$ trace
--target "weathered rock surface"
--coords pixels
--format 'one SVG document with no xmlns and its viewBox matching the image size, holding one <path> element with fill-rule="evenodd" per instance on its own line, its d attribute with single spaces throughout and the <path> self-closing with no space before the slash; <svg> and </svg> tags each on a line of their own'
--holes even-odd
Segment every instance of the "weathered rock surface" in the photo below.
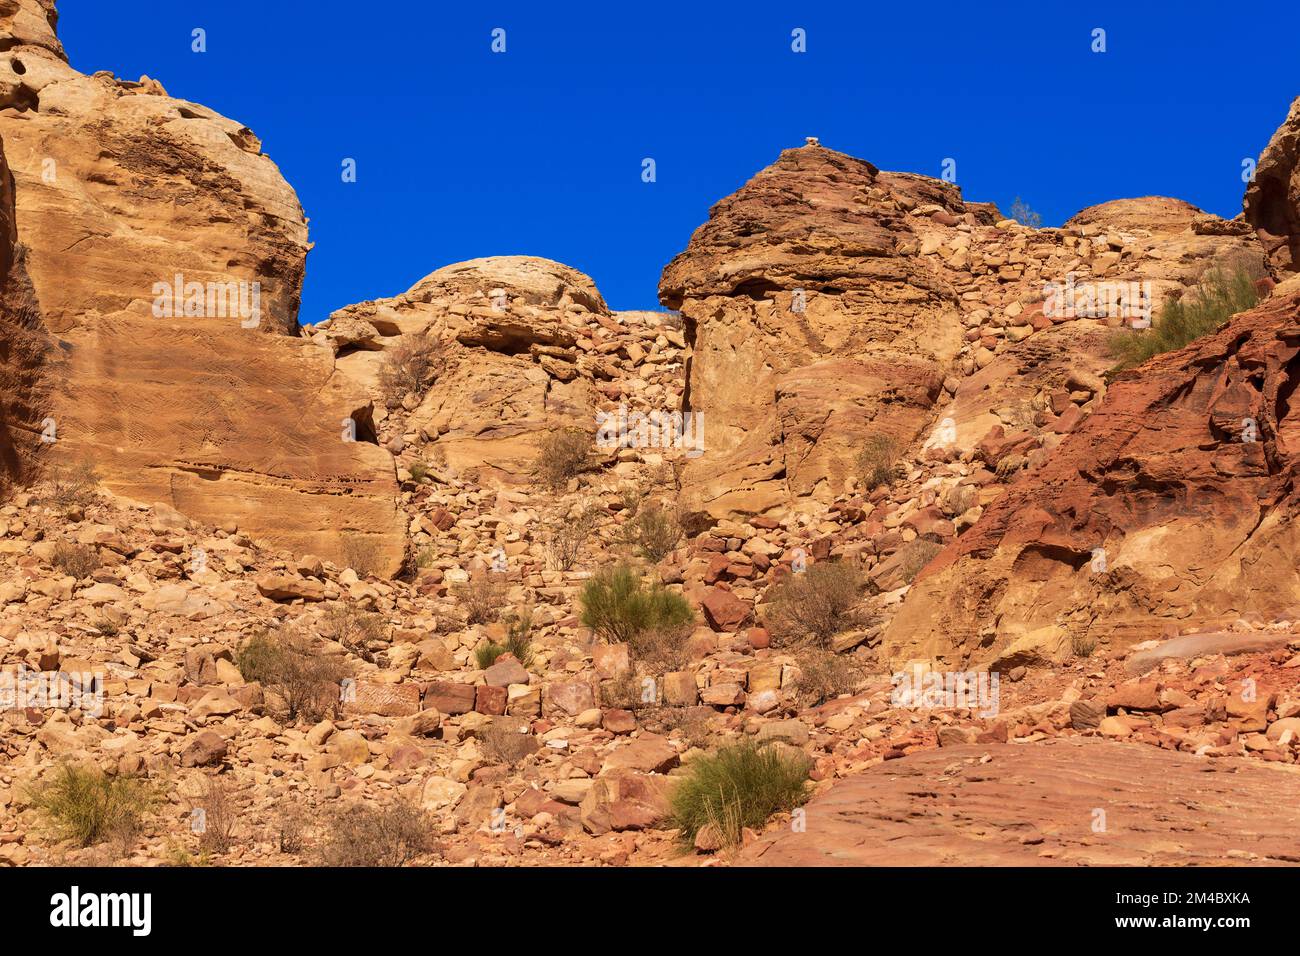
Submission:
<svg viewBox="0 0 1300 956">
<path fill-rule="evenodd" d="M 1276 865 L 1300 863 L 1291 834 L 1300 823 L 1300 809 L 1278 795 L 1298 792 L 1300 777 L 1294 769 L 1201 758 L 1151 747 L 1089 739 L 1048 740 L 1032 746 L 1010 744 L 966 745 L 919 753 L 882 763 L 829 789 L 806 805 L 806 832 L 773 831 L 740 854 L 739 865 L 777 866 Z"/>
<path fill-rule="evenodd" d="M 1287 117 L 1259 158 L 1253 181 L 1249 183 L 1244 198 L 1244 217 L 1253 227 L 1268 256 L 1270 267 L 1278 279 L 1300 272 L 1300 97 L 1292 103 Z"/>
<path fill-rule="evenodd" d="M 1294 480 L 1300 431 L 1300 413 L 1292 404 L 1300 342 L 1300 297 L 1271 300 L 1183 350 L 1161 356 L 1117 378 L 1100 409 L 1068 436 L 1038 471 L 1019 480 L 986 510 L 982 518 L 924 571 L 884 636 L 884 650 L 894 658 L 934 657 L 953 662 L 989 663 L 1016 649 L 1058 660 L 1073 639 L 1097 640 L 1116 648 L 1161 635 L 1162 625 L 1253 612 L 1272 616 L 1300 600 Z"/>
<path fill-rule="evenodd" d="M 395 570 L 404 552 L 390 456 L 371 443 L 342 441 L 345 417 L 368 418 L 366 397 L 334 374 L 332 357 L 299 341 L 296 323 L 308 232 L 297 197 L 249 129 L 200 105 L 174 99 L 154 80 L 124 81 L 103 72 L 88 77 L 69 67 L 53 34 L 54 4 L 21 0 L 0 21 L 6 52 L 0 63 L 0 126 L 15 179 L 19 229 L 39 311 L 51 339 L 45 376 L 53 384 L 58 441 L 49 448 L 51 460 L 86 459 L 94 463 L 110 489 L 140 501 L 164 500 L 185 513 L 291 547 L 344 560 L 346 539 L 387 570 Z M 167 312 L 160 291 L 176 284 L 201 283 Z"/>
<path fill-rule="evenodd" d="M 905 212 L 928 203 L 953 216 L 966 215 L 956 188 L 924 177 L 879 172 L 872 164 L 816 145 L 788 151 L 734 194 L 717 203 L 684 252 L 666 266 L 660 285 L 660 302 L 683 313 L 691 348 L 686 408 L 704 413 L 707 451 L 686 480 L 697 485 L 705 506 L 716 513 L 760 513 L 785 501 L 790 494 L 830 497 L 839 489 L 868 430 L 876 430 L 907 443 L 917 434 L 939 392 L 942 365 L 958 353 L 961 330 L 955 292 L 918 254 L 919 244 Z"/>
</svg>

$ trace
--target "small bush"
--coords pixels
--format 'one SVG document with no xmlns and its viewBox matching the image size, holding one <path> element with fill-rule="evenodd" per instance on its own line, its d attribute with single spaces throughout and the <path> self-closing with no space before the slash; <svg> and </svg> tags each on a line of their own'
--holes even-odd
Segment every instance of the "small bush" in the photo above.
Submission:
<svg viewBox="0 0 1300 956">
<path fill-rule="evenodd" d="M 54 466 L 50 471 L 47 500 L 57 508 L 64 511 L 76 508 L 84 508 L 95 500 L 100 477 L 92 464 L 83 460 L 64 465 Z"/>
<path fill-rule="evenodd" d="M 568 482 L 590 466 L 592 437 L 579 428 L 565 428 L 552 433 L 540 442 L 534 468 L 541 481 L 554 490 L 562 489 Z"/>
<path fill-rule="evenodd" d="M 897 462 L 901 452 L 898 442 L 890 436 L 883 434 L 875 434 L 868 438 L 856 461 L 857 473 L 862 487 L 867 491 L 871 491 L 878 487 L 888 485 L 896 478 Z"/>
<path fill-rule="evenodd" d="M 110 839 L 119 840 L 125 849 L 134 842 L 141 828 L 144 816 L 155 804 L 155 795 L 147 783 L 136 777 L 106 774 L 97 768 L 69 764 L 58 767 L 53 780 L 37 785 L 30 794 L 30 804 L 44 815 L 61 838 L 71 840 L 83 848 Z"/>
<path fill-rule="evenodd" d="M 919 573 L 942 549 L 943 545 L 929 539 L 919 537 L 907 543 L 900 549 L 899 572 L 904 582 L 910 585 Z"/>
<path fill-rule="evenodd" d="M 342 541 L 343 556 L 346 564 L 360 576 L 379 576 L 384 568 L 378 543 L 374 538 L 356 533 L 343 534 Z"/>
<path fill-rule="evenodd" d="M 1235 314 L 1249 310 L 1258 304 L 1259 296 L 1251 275 L 1242 268 L 1230 273 L 1215 269 L 1206 273 L 1196 288 L 1188 291 L 1182 298 L 1165 303 L 1149 329 L 1123 329 L 1113 334 L 1108 343 L 1112 357 L 1119 360 L 1112 373 L 1140 365 L 1156 355 L 1182 348 L 1198 338 L 1218 329 Z"/>
<path fill-rule="evenodd" d="M 684 630 L 694 621 L 694 614 L 685 598 L 659 584 L 647 585 L 630 566 L 621 564 L 602 570 L 586 582 L 580 596 L 582 607 L 581 622 L 612 643 L 630 641 L 650 631 L 668 632 Z"/>
<path fill-rule="evenodd" d="M 711 826 L 725 847 L 740 844 L 744 828 L 761 828 L 774 813 L 793 809 L 807 800 L 807 780 L 811 762 L 805 757 L 788 754 L 774 747 L 758 745 L 746 739 L 691 762 L 671 795 L 672 821 L 680 829 L 683 842 L 693 843 L 698 832 L 706 826 Z"/>
<path fill-rule="evenodd" d="M 644 505 L 628 525 L 628 537 L 635 545 L 640 556 L 653 563 L 658 564 L 675 548 L 682 538 L 682 527 L 676 516 L 656 502 Z"/>
<path fill-rule="evenodd" d="M 376 807 L 365 804 L 351 804 L 335 812 L 330 820 L 328 835 L 319 848 L 321 865 L 332 867 L 397 867 L 437 848 L 432 821 L 426 813 L 413 805 L 400 802 L 388 807 Z"/>
<path fill-rule="evenodd" d="M 1042 216 L 1016 196 L 1011 207 L 1010 218 L 1023 225 L 1037 229 L 1041 227 Z"/>
<path fill-rule="evenodd" d="M 88 577 L 101 566 L 98 553 L 94 547 L 67 542 L 59 542 L 54 547 L 50 559 L 52 567 L 78 580 Z"/>
<path fill-rule="evenodd" d="M 505 640 L 499 644 L 492 641 L 487 641 L 475 650 L 476 660 L 480 669 L 488 669 L 502 654 L 509 653 L 524 667 L 530 666 L 533 659 L 531 644 L 531 633 L 532 621 L 531 610 L 526 610 L 522 613 L 509 612 L 501 617 L 506 630 Z"/>
<path fill-rule="evenodd" d="M 418 483 L 422 482 L 430 475 L 430 468 L 425 462 L 417 460 L 410 465 L 409 471 L 412 480 Z"/>
<path fill-rule="evenodd" d="M 811 649 L 797 657 L 799 674 L 795 684 L 795 692 L 802 707 L 816 707 L 843 694 L 855 692 L 862 679 L 862 671 L 852 660 L 827 650 Z"/>
<path fill-rule="evenodd" d="M 351 653 L 370 663 L 375 662 L 375 655 L 386 648 L 389 643 L 387 626 L 379 613 L 364 611 L 354 605 L 340 604 L 332 607 L 325 613 L 323 634 L 336 640 Z"/>
<path fill-rule="evenodd" d="M 501 572 L 487 571 L 474 575 L 467 583 L 453 587 L 453 592 L 464 610 L 467 624 L 488 623 L 497 619 L 501 608 L 506 602 L 508 591 L 506 577 Z"/>
<path fill-rule="evenodd" d="M 1093 637 L 1086 635 L 1075 634 L 1071 636 L 1071 649 L 1074 656 L 1085 659 L 1091 657 L 1095 651 L 1098 645 L 1098 641 Z"/>
<path fill-rule="evenodd" d="M 600 508 L 591 507 L 583 509 L 577 517 L 567 517 L 553 524 L 546 535 L 546 547 L 548 564 L 552 570 L 569 571 L 575 566 L 582 551 L 595 529 L 601 512 Z"/>
<path fill-rule="evenodd" d="M 408 394 L 420 395 L 436 376 L 441 349 L 437 340 L 425 334 L 410 334 L 402 337 L 397 345 L 386 351 L 379 373 L 379 384 L 386 400 L 391 405 L 396 405 Z"/>
<path fill-rule="evenodd" d="M 808 640 L 820 646 L 827 646 L 833 636 L 853 626 L 857 620 L 850 611 L 858 602 L 864 585 L 861 573 L 857 566 L 847 561 L 812 563 L 805 572 L 792 574 L 774 589 L 767 619 L 772 636 L 780 643 Z"/>
<path fill-rule="evenodd" d="M 206 790 L 194 807 L 202 811 L 201 819 L 202 823 L 199 833 L 199 844 L 202 854 L 223 853 L 230 849 L 233 842 L 233 832 L 237 813 L 223 784 L 212 777 L 207 777 Z"/>
<path fill-rule="evenodd" d="M 289 720 L 296 720 L 300 717 L 315 722 L 338 711 L 340 684 L 348 675 L 346 664 L 334 657 L 320 653 L 310 638 L 295 631 L 285 631 L 278 634 L 268 632 L 252 636 L 241 648 L 236 659 L 236 664 L 245 680 L 259 682 L 283 698 Z"/>
</svg>

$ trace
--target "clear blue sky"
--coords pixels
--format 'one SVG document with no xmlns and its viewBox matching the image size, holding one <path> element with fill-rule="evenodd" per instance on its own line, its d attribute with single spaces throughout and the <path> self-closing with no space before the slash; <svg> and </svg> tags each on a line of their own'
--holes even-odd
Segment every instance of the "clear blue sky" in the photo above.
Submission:
<svg viewBox="0 0 1300 956">
<path fill-rule="evenodd" d="M 944 158 L 955 158 L 958 183 L 968 199 L 996 201 L 1005 211 L 1019 194 L 1051 225 L 1100 200 L 1156 193 L 1179 197 L 1227 217 L 1240 211 L 1242 158 L 1256 157 L 1300 90 L 1300 4 L 1128 2 L 751 2 L 443 3 L 438 0 L 59 0 L 61 36 L 77 69 L 158 78 L 172 95 L 199 102 L 252 127 L 303 201 L 316 247 L 309 257 L 301 320 L 314 323 L 345 303 L 399 293 L 440 265 L 485 255 L 532 254 L 563 261 L 591 275 L 614 308 L 656 308 L 658 274 L 720 199 L 807 135 L 888 169 L 939 175 Z M 191 53 L 191 30 L 206 29 L 208 52 Z M 1092 29 L 1106 29 L 1107 53 L 1091 53 Z M 340 180 L 344 157 L 357 159 L 358 182 Z M 491 53 L 491 31 L 506 29 L 506 53 Z M 807 53 L 790 50 L 794 28 L 806 29 Z M 640 179 L 645 157 L 656 160 L 657 182 Z"/>
</svg>

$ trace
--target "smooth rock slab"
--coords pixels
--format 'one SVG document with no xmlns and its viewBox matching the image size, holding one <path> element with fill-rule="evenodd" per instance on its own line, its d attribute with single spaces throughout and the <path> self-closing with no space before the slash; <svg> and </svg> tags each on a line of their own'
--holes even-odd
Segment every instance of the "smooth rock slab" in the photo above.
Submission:
<svg viewBox="0 0 1300 956">
<path fill-rule="evenodd" d="M 1300 863 L 1300 850 L 1294 837 L 1300 822 L 1300 768 L 1238 759 L 1210 759 L 1144 745 L 1085 738 L 1063 738 L 1036 743 L 962 746 L 914 754 L 877 765 L 828 789 L 806 805 L 806 833 L 783 827 L 768 834 L 740 854 L 739 865 L 784 866 L 1101 865 L 1275 865 Z M 1106 832 L 1093 832 L 1094 810 L 1105 811 Z"/>
</svg>

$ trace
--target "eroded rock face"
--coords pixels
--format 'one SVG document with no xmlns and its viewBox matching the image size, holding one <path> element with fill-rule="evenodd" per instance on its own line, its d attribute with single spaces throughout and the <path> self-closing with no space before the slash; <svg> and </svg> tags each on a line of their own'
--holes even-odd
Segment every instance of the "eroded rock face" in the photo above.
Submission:
<svg viewBox="0 0 1300 956">
<path fill-rule="evenodd" d="M 69 66 L 53 33 L 53 3 L 23 0 L 0 5 L 0 128 L 15 177 L 19 229 L 39 310 L 50 337 L 49 371 L 59 381 L 53 410 L 59 441 L 49 448 L 52 458 L 91 460 L 111 490 L 144 501 L 161 500 L 214 525 L 236 524 L 247 534 L 345 561 L 342 541 L 386 570 L 395 570 L 404 549 L 391 456 L 371 443 L 343 441 L 343 418 L 365 413 L 366 397 L 333 374 L 333 360 L 297 337 L 296 317 L 308 243 L 306 223 L 296 196 L 249 129 L 196 104 L 170 98 L 155 80 L 121 81 L 104 72 L 85 77 Z M 183 297 L 168 303 L 162 290 L 175 286 L 179 275 Z"/>
<path fill-rule="evenodd" d="M 592 280 L 569 266 L 537 257 L 505 256 L 473 260 L 440 268 L 400 296 L 352 305 L 335 312 L 312 339 L 324 342 L 332 337 L 340 368 L 380 403 L 395 400 L 380 391 L 379 376 L 386 352 L 401 345 L 404 336 L 425 335 L 437 341 L 441 350 L 437 380 L 408 412 L 395 402 L 386 415 L 400 415 L 403 431 L 435 442 L 441 458 L 454 469 L 509 483 L 527 480 L 540 438 L 553 429 L 572 425 L 594 434 L 599 398 L 593 381 L 608 376 L 595 349 L 590 326 L 618 328 Z M 340 344 L 341 329 L 373 329 L 362 344 Z"/>
<path fill-rule="evenodd" d="M 1292 398 L 1300 375 L 1300 297 L 1276 298 L 1237 318 L 1219 332 L 1121 375 L 1108 391 L 1105 402 L 1057 448 L 1038 471 L 1019 480 L 986 509 L 982 519 L 923 570 L 884 636 L 883 651 L 890 659 L 932 658 L 955 664 L 1044 663 L 1067 656 L 1075 639 L 1118 648 L 1159 635 L 1166 626 L 1249 613 L 1274 615 L 1300 600 L 1295 475 L 1300 439 L 1300 411 Z"/>
<path fill-rule="evenodd" d="M 886 433 L 905 443 L 917 434 L 938 394 L 944 366 L 960 349 L 962 328 L 955 293 L 941 273 L 924 262 L 906 212 L 928 204 L 951 222 L 968 216 L 956 188 L 925 177 L 881 172 L 869 163 L 817 146 L 789 150 L 733 195 L 717 203 L 684 252 L 666 266 L 660 285 L 660 301 L 682 312 L 693 351 L 688 379 L 687 407 L 705 414 L 707 452 L 686 475 L 714 513 L 759 513 L 783 503 L 791 494 L 830 496 L 841 487 L 867 431 Z"/>
<path fill-rule="evenodd" d="M 1254 179 L 1248 186 L 1244 199 L 1244 217 L 1254 228 L 1268 255 L 1269 262 L 1274 274 L 1280 278 L 1300 272 L 1300 97 L 1292 103 L 1287 117 L 1259 158 Z"/>
</svg>

